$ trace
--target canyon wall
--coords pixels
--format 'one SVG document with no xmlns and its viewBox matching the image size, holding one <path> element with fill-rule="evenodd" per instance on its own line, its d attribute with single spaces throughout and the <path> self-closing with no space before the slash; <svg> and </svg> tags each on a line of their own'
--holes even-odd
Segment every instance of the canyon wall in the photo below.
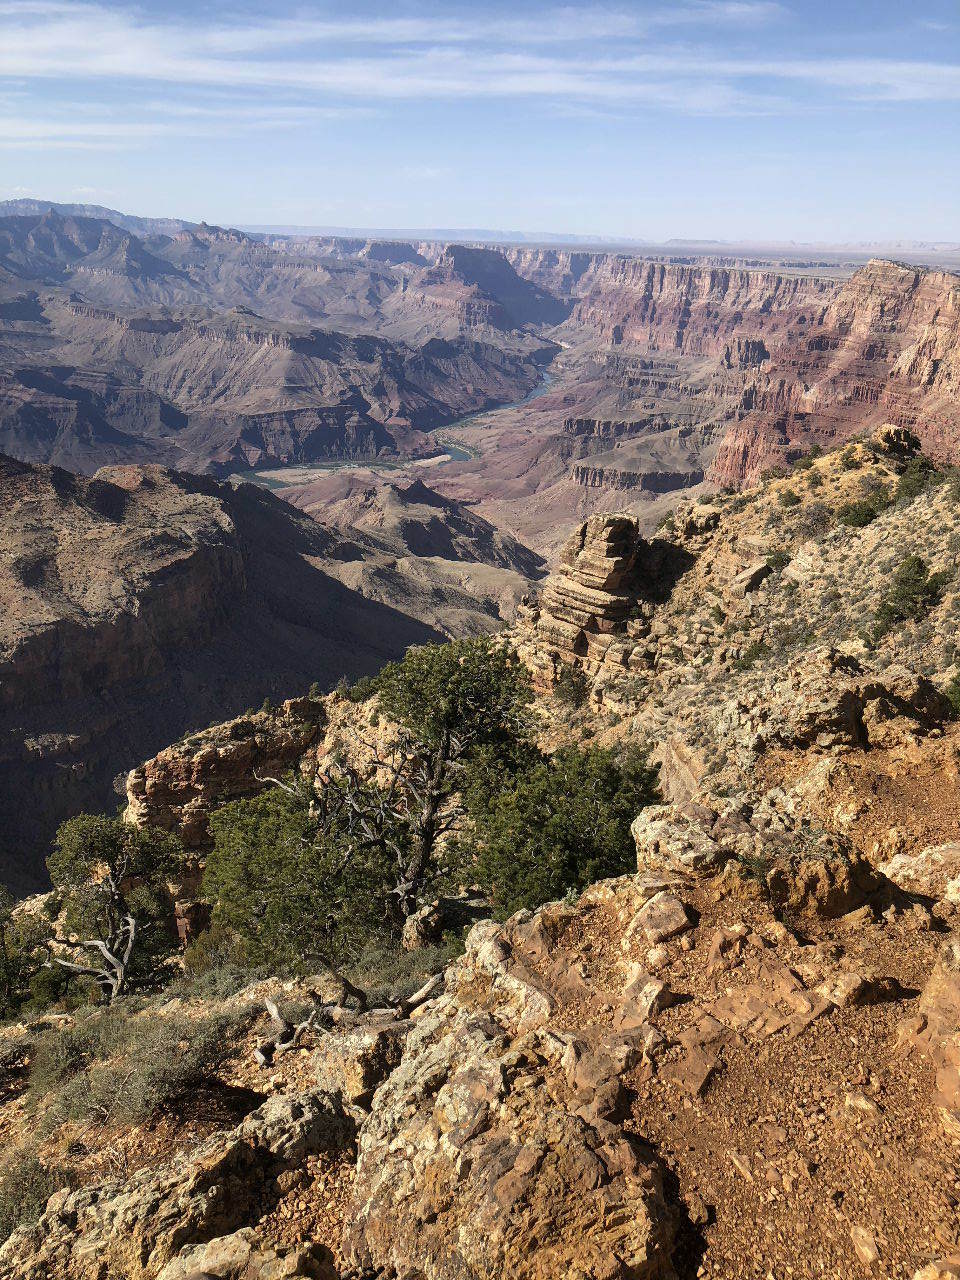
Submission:
<svg viewBox="0 0 960 1280">
<path fill-rule="evenodd" d="M 786 276 L 774 272 L 676 266 L 630 258 L 608 257 L 593 264 L 589 285 L 573 309 L 570 325 L 591 329 L 605 345 L 638 347 L 652 351 L 675 351 L 689 355 L 726 357 L 728 345 L 746 337 L 768 339 L 794 327 L 818 323 L 837 286 L 834 281 L 816 277 Z"/>
<path fill-rule="evenodd" d="M 701 361 L 724 379 L 735 401 L 720 408 L 727 431 L 708 475 L 719 485 L 754 483 L 763 469 L 783 463 L 814 444 L 829 446 L 888 421 L 914 429 L 929 452 L 943 458 L 960 458 L 960 277 L 946 272 L 874 259 L 848 277 L 700 265 L 683 266 L 617 255 L 538 250 L 512 250 L 509 257 L 517 272 L 574 300 L 570 317 L 558 332 L 572 343 L 595 339 L 607 373 L 626 396 L 631 389 L 629 362 L 642 366 L 643 357 L 675 355 Z M 621 370 L 609 365 L 611 350 L 627 361 Z M 640 388 L 650 393 L 650 373 L 640 371 Z M 680 378 L 688 393 L 694 379 L 689 368 Z M 669 399 L 672 389 L 664 384 L 656 394 Z M 703 400 L 718 399 L 716 383 Z"/>
<path fill-rule="evenodd" d="M 115 804 L 112 779 L 181 734 L 275 696 L 373 672 L 412 644 L 440 638 L 437 632 L 386 604 L 366 599 L 323 571 L 327 557 L 344 552 L 331 532 L 255 485 L 237 487 L 152 467 L 107 467 L 90 480 L 53 468 L 20 463 L 0 456 L 0 849 L 6 882 L 22 892 L 43 884 L 43 854 L 58 822 L 76 812 L 110 810 Z"/>
<path fill-rule="evenodd" d="M 944 460 L 960 458 L 960 276 L 874 260 L 839 287 L 815 328 L 792 328 L 771 346 L 771 358 L 745 386 L 739 409 L 720 447 L 711 474 L 720 485 L 754 482 L 765 467 L 778 463 L 812 444 L 831 445 L 889 422 L 914 430 L 929 453 Z"/>
</svg>

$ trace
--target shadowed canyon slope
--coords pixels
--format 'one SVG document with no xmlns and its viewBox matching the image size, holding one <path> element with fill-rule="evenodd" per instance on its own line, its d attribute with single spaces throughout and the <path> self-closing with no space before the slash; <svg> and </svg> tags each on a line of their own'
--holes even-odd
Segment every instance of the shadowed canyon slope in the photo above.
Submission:
<svg viewBox="0 0 960 1280">
<path fill-rule="evenodd" d="M 256 486 L 235 487 L 150 467 L 106 468 L 88 481 L 61 470 L 0 459 L 2 569 L 0 573 L 0 760 L 4 776 L 0 820 L 16 886 L 36 885 L 44 842 L 67 813 L 111 805 L 111 779 L 149 751 L 229 709 L 235 713 L 270 696 L 373 672 L 411 644 L 439 638 L 437 632 L 397 609 L 359 596 L 325 570 L 330 559 L 363 552 Z"/>
<path fill-rule="evenodd" d="M 110 807 L 112 778 L 178 734 L 271 697 L 373 673 L 412 644 L 495 630 L 514 618 L 519 600 L 545 569 L 538 556 L 476 515 L 419 483 L 344 496 L 336 529 L 314 520 L 258 486 L 230 484 L 155 467 L 107 466 L 89 480 L 54 467 L 25 464 L 0 456 L 0 772 L 0 817 L 10 882 L 21 889 L 38 883 L 44 848 L 58 821 L 79 809 Z"/>
</svg>

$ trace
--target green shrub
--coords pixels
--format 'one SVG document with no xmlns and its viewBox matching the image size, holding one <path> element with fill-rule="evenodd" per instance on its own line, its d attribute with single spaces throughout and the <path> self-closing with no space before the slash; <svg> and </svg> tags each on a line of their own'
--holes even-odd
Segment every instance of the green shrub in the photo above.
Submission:
<svg viewBox="0 0 960 1280">
<path fill-rule="evenodd" d="M 579 668 L 568 664 L 564 664 L 553 691 L 557 701 L 572 708 L 582 708 L 588 700 L 590 689 L 589 682 L 584 672 Z"/>
<path fill-rule="evenodd" d="M 74 1024 L 47 1032 L 38 1041 L 30 1065 L 29 1094 L 34 1099 L 55 1091 L 75 1076 L 81 1075 L 94 1063 L 108 1059 L 120 1051 L 124 1042 L 129 1014 L 122 1004 L 78 1016 Z"/>
<path fill-rule="evenodd" d="M 786 508 L 791 508 L 800 505 L 801 499 L 797 493 L 791 489 L 784 489 L 779 493 L 778 500 L 780 505 Z"/>
<path fill-rule="evenodd" d="M 770 553 L 767 557 L 766 562 L 769 567 L 775 571 L 780 571 L 789 564 L 791 558 L 788 552 L 784 550 L 777 550 Z"/>
<path fill-rule="evenodd" d="M 944 690 L 945 695 L 953 707 L 954 718 L 960 718 L 960 673 L 957 673 L 951 680 Z"/>
<path fill-rule="evenodd" d="M 816 459 L 822 456 L 823 451 L 820 445 L 814 444 L 807 453 L 796 459 L 793 465 L 794 469 L 800 471 L 810 471 Z"/>
<path fill-rule="evenodd" d="M 350 979 L 365 991 L 373 1008 L 390 1000 L 404 999 L 417 991 L 430 976 L 441 971 L 464 952 L 464 942 L 460 936 L 448 933 L 440 944 L 406 951 L 394 945 L 371 945 L 365 948 L 348 972 Z"/>
<path fill-rule="evenodd" d="M 41 915 L 15 912 L 15 899 L 4 887 L 0 885 L 0 1018 L 15 1017 L 24 1007 L 41 1008 L 54 1001 L 57 995 L 63 994 L 64 983 L 61 977 L 50 984 L 49 998 L 44 1000 L 38 976 L 51 973 L 44 966 L 46 958 L 44 944 L 50 932 L 49 922 Z"/>
<path fill-rule="evenodd" d="M 861 459 L 853 446 L 848 446 L 842 452 L 840 456 L 840 464 L 842 469 L 846 471 L 858 469 L 862 464 Z"/>
<path fill-rule="evenodd" d="M 875 477 L 868 477 L 861 484 L 859 498 L 841 507 L 838 512 L 839 520 L 850 527 L 861 528 L 869 524 L 891 505 L 892 499 L 889 491 L 885 485 Z"/>
<path fill-rule="evenodd" d="M 209 823 L 214 845 L 207 859 L 203 885 L 205 895 L 216 904 L 215 923 L 242 940 L 243 952 L 253 966 L 288 972 L 315 969 L 320 956 L 341 962 L 354 954 L 369 938 L 387 931 L 384 901 L 390 887 L 393 868 L 387 848 L 351 847 L 339 828 L 320 831 L 311 816 L 309 793 L 272 789 L 252 799 L 233 802 L 214 812 Z"/>
<path fill-rule="evenodd" d="M 828 506 L 820 501 L 809 503 L 799 514 L 798 532 L 802 537 L 814 539 L 824 536 L 833 525 L 833 516 Z"/>
<path fill-rule="evenodd" d="M 921 454 L 909 460 L 899 478 L 895 494 L 895 500 L 904 504 L 909 503 L 929 488 L 937 474 L 936 468 L 930 461 Z"/>
<path fill-rule="evenodd" d="M 253 968 L 248 962 L 241 938 L 216 920 L 210 927 L 202 931 L 186 948 L 183 955 L 183 975 L 177 986 L 184 995 L 218 1000 L 227 999 L 266 971 Z"/>
<path fill-rule="evenodd" d="M 345 679 L 339 687 L 340 692 L 353 703 L 360 704 L 370 699 L 378 690 L 378 677 L 372 676 L 363 676 L 352 685 L 347 685 Z"/>
<path fill-rule="evenodd" d="M 765 883 L 767 875 L 771 869 L 772 863 L 769 857 L 761 853 L 751 852 L 738 855 L 737 864 L 741 877 L 761 884 Z"/>
<path fill-rule="evenodd" d="M 739 671 L 747 671 L 770 652 L 769 647 L 766 642 L 759 640 L 751 642 L 734 664 L 734 668 Z"/>
<path fill-rule="evenodd" d="M 248 1009 L 202 1018 L 141 1013 L 117 1004 L 80 1018 L 73 1026 L 48 1033 L 39 1041 L 31 1065 L 28 1088 L 28 1104 L 41 1115 L 41 1128 L 49 1132 L 66 1121 L 137 1123 L 146 1120 L 204 1082 L 216 1066 L 230 1051 L 238 1027 L 253 1015 Z"/>
<path fill-rule="evenodd" d="M 841 506 L 837 511 L 838 518 L 842 524 L 852 528 L 863 528 L 873 522 L 881 512 L 882 508 L 870 499 L 859 499 Z"/>
<path fill-rule="evenodd" d="M 895 573 L 890 586 L 876 611 L 874 631 L 875 638 L 879 638 L 895 626 L 908 621 L 918 621 L 925 617 L 938 602 L 950 575 L 946 572 L 931 574 L 925 561 L 919 555 L 909 555 L 901 563 Z"/>
<path fill-rule="evenodd" d="M 510 785 L 493 794 L 478 787 L 468 796 L 468 806 L 475 832 L 466 839 L 468 858 L 475 863 L 478 879 L 500 909 L 509 912 L 563 897 L 570 891 L 578 892 L 597 879 L 634 871 L 637 859 L 629 827 L 641 808 L 657 799 L 656 772 L 643 753 L 635 749 L 620 755 L 606 748 L 564 748 L 519 773 Z"/>
<path fill-rule="evenodd" d="M 0 1166 L 0 1243 L 6 1240 L 17 1227 L 38 1222 L 51 1195 L 62 1188 L 71 1185 L 72 1179 L 67 1169 L 44 1163 L 30 1148 L 23 1148 L 8 1155 Z"/>
</svg>

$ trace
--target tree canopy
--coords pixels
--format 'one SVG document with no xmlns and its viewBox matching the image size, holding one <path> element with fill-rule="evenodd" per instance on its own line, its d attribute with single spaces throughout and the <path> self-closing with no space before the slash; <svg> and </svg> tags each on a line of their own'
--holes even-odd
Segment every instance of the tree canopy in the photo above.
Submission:
<svg viewBox="0 0 960 1280">
<path fill-rule="evenodd" d="M 390 922 L 387 901 L 394 866 L 383 847 L 371 842 L 351 841 L 345 828 L 322 831 L 308 785 L 290 780 L 285 787 L 273 788 L 252 799 L 230 803 L 212 815 L 210 826 L 214 844 L 205 869 L 204 893 L 216 903 L 220 920 L 242 939 L 245 958 L 254 965 L 268 965 L 285 970 L 317 967 L 317 961 L 333 966 L 350 962 L 370 939 L 389 934 Z"/>
<path fill-rule="evenodd" d="M 566 747 L 540 759 L 495 789 L 483 784 L 472 787 L 466 796 L 473 827 L 465 842 L 479 880 L 497 905 L 507 911 L 536 906 L 574 891 L 578 892 L 597 879 L 635 871 L 636 857 L 629 827 L 641 808 L 657 799 L 657 771 L 636 748 L 619 754 L 610 749 Z"/>
<path fill-rule="evenodd" d="M 342 759 L 315 786 L 303 780 L 274 779 L 272 789 L 253 800 L 235 802 L 218 811 L 210 821 L 214 844 L 205 872 L 204 892 L 216 902 L 221 920 L 239 933 L 251 958 L 287 968 L 321 960 L 331 965 L 347 962 L 365 943 L 377 938 L 398 939 L 406 919 L 453 874 L 451 833 L 462 816 L 460 795 L 474 766 L 513 761 L 529 742 L 529 677 L 513 655 L 486 638 L 412 649 L 401 662 L 388 665 L 375 682 L 381 710 L 396 726 L 379 741 L 365 743 L 375 766 L 368 777 Z"/>
<path fill-rule="evenodd" d="M 81 813 L 60 825 L 47 865 L 56 897 L 60 927 L 50 940 L 50 963 L 96 982 L 105 998 L 112 1001 L 126 986 L 133 972 L 145 978 L 173 941 L 173 917 L 167 882 L 176 876 L 184 856 L 179 838 L 155 829 L 139 829 L 116 818 Z"/>
</svg>

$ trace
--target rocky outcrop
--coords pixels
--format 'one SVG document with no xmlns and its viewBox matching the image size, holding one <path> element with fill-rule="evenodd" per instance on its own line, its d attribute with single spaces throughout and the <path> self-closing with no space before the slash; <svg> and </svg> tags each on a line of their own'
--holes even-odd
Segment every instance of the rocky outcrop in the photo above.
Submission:
<svg viewBox="0 0 960 1280">
<path fill-rule="evenodd" d="M 882 672 L 868 672 L 857 658 L 832 650 L 815 649 L 794 667 L 771 682 L 770 696 L 761 713 L 767 723 L 757 725 L 758 732 L 767 741 L 793 748 L 882 745 L 887 740 L 901 737 L 906 721 L 921 731 L 937 728 L 951 718 L 954 712 L 946 696 L 928 679 L 902 667 L 891 666 Z"/>
<path fill-rule="evenodd" d="M 554 1276 L 643 1280 L 669 1276 L 676 1215 L 664 1198 L 661 1171 L 645 1149 L 620 1127 L 624 1107 L 618 1072 L 638 1051 L 627 1037 L 590 1045 L 561 1032 L 554 1016 L 561 994 L 575 990 L 576 975 L 549 970 L 548 940 L 567 925 L 570 912 L 557 907 L 505 928 L 479 925 L 471 933 L 466 955 L 448 975 L 446 995 L 426 1009 L 406 1044 L 403 1060 L 376 1095 L 373 1111 L 361 1128 L 353 1209 L 346 1233 L 346 1253 L 365 1267 L 432 1280 L 501 1273 L 522 1280 L 542 1280 Z"/>
<path fill-rule="evenodd" d="M 198 1257 L 212 1261 L 207 1243 L 215 1239 L 220 1260 L 261 1254 L 257 1268 L 246 1273 L 258 1277 L 311 1276 L 320 1257 L 308 1249 L 300 1257 L 305 1269 L 282 1270 L 270 1256 L 243 1239 L 231 1239 L 231 1233 L 260 1220 L 281 1196 L 280 1179 L 316 1152 L 348 1148 L 354 1128 L 336 1098 L 320 1093 L 272 1098 L 230 1132 L 212 1137 L 188 1156 L 156 1169 L 145 1169 L 127 1178 L 55 1194 L 37 1225 L 16 1230 L 0 1249 L 0 1274 L 29 1280 L 155 1280 L 183 1280 L 197 1273 Z M 217 1269 L 215 1275 L 242 1275 L 241 1271 Z"/>
<path fill-rule="evenodd" d="M 232 800 L 255 794 L 267 784 L 263 779 L 280 776 L 295 768 L 317 739 L 325 718 L 324 705 L 319 699 L 305 698 L 285 701 L 278 710 L 245 715 L 215 727 L 168 748 L 131 771 L 126 782 L 127 806 L 124 817 L 130 823 L 177 832 L 187 849 L 205 849 L 210 810 Z"/>
<path fill-rule="evenodd" d="M 652 611 L 652 601 L 661 596 L 671 575 L 678 571 L 678 559 L 668 544 L 641 538 L 637 521 L 627 516 L 595 516 L 584 522 L 562 549 L 555 574 L 547 580 L 541 597 L 524 618 L 518 633 L 521 654 L 540 681 L 549 687 L 564 664 L 572 664 L 594 674 L 603 662 L 625 662 L 636 636 L 644 631 L 644 613 Z"/>
<path fill-rule="evenodd" d="M 345 1215 L 344 1253 L 361 1271 L 432 1280 L 499 1273 L 527 1277 L 670 1276 L 685 1257 L 692 1217 L 705 1259 L 721 1275 L 744 1256 L 758 1257 L 775 1274 L 800 1260 L 830 1274 L 850 1274 L 869 1244 L 893 1274 L 907 1274 L 922 1236 L 917 1224 L 934 1220 L 926 1183 L 903 1178 L 917 1151 L 916 1112 L 899 1104 L 899 1085 L 870 1073 L 876 1054 L 892 1050 L 911 981 L 934 967 L 935 940 L 921 932 L 911 949 L 871 926 L 881 908 L 904 929 L 915 916 L 909 898 L 891 906 L 866 864 L 811 856 L 763 884 L 745 870 L 749 856 L 770 845 L 770 830 L 761 813 L 748 820 L 730 806 L 711 817 L 698 808 L 648 810 L 639 874 L 593 885 L 576 904 L 555 904 L 471 931 L 465 956 L 448 971 L 444 995 L 417 1012 L 399 1064 L 379 1088 L 361 1125 L 352 1201 Z M 955 1010 L 940 975 L 952 962 L 933 969 L 912 1043 L 937 1058 L 939 1101 L 953 1106 Z M 938 1135 L 918 1139 L 930 1174 L 949 1168 L 951 1157 Z M 883 1168 L 855 1155 L 880 1123 L 888 1146 Z M 693 825 L 724 855 L 688 859 Z M 902 1053 L 886 1069 L 903 1081 L 919 1079 Z M 852 1209 L 838 1223 L 834 1185 L 837 1178 Z M 817 1150 L 817 1179 L 803 1173 L 809 1149 Z M 763 1117 L 753 1128 L 742 1120 L 745 1105 Z M 666 1156 L 678 1181 L 663 1177 L 660 1158 Z M 803 938 L 782 922 L 804 919 Z M 787 825 L 787 840 L 797 848 L 800 829 Z M 803 1179 L 802 1205 L 792 1198 Z"/>
<path fill-rule="evenodd" d="M 403 1019 L 385 1011 L 345 1015 L 291 1066 L 304 1084 L 259 1106 L 242 1124 L 150 1169 L 54 1194 L 37 1225 L 19 1228 L 0 1249 L 0 1272 L 25 1280 L 195 1280 L 280 1280 L 284 1277 L 450 1280 L 500 1274 L 527 1280 L 673 1280 L 693 1256 L 722 1276 L 749 1255 L 773 1272 L 848 1275 L 872 1249 L 891 1275 L 909 1275 L 929 1252 L 930 1231 L 947 1244 L 959 1228 L 950 1192 L 957 1107 L 957 944 L 921 927 L 913 899 L 856 895 L 856 876 L 817 856 L 798 861 L 793 881 L 756 879 L 747 856 L 771 845 L 774 834 L 763 810 L 741 813 L 733 801 L 711 812 L 705 804 L 649 809 L 638 837 L 639 873 L 594 884 L 579 898 L 475 926 L 438 994 Z M 316 1155 L 336 1155 L 340 1187 L 310 1182 Z M 689 859 L 695 829 L 723 855 Z M 807 838 L 796 824 L 786 832 L 795 849 Z M 934 1126 L 918 1100 L 931 1097 Z M 882 1133 L 885 1158 L 870 1158 Z"/>
<path fill-rule="evenodd" d="M 932 898 L 939 898 L 960 908 L 960 842 L 953 841 L 943 845 L 927 847 L 916 853 L 899 852 L 879 866 L 880 871 L 892 881 L 906 891 Z"/>
<path fill-rule="evenodd" d="M 348 1106 L 369 1110 L 374 1092 L 399 1064 L 405 1041 L 413 1025 L 409 1020 L 400 1018 L 392 1011 L 383 1011 L 358 1018 L 354 1027 L 343 1021 L 337 1028 L 323 1036 L 312 1057 L 311 1074 L 319 1088 L 342 1099 Z"/>
<path fill-rule="evenodd" d="M 540 632 L 548 639 L 554 638 L 565 643 L 569 653 L 587 656 L 591 638 L 611 635 L 624 624 L 635 606 L 642 582 L 641 555 L 646 545 L 640 536 L 637 523 L 628 517 L 591 517 L 568 541 L 559 556 L 558 573 L 549 580 L 544 590 Z"/>
<path fill-rule="evenodd" d="M 723 354 L 723 363 L 728 368 L 738 368 L 742 369 L 759 368 L 766 361 L 770 359 L 770 354 L 763 340 L 737 337 L 735 341 L 727 346 Z"/>
<path fill-rule="evenodd" d="M 634 472 L 607 467 L 594 467 L 582 464 L 574 466 L 572 473 L 573 483 L 588 488 L 601 488 L 613 491 L 642 491 L 658 494 L 662 494 L 694 486 L 703 480 L 703 472 L 699 470 L 683 471 L 665 471 L 651 470 Z"/>
</svg>

